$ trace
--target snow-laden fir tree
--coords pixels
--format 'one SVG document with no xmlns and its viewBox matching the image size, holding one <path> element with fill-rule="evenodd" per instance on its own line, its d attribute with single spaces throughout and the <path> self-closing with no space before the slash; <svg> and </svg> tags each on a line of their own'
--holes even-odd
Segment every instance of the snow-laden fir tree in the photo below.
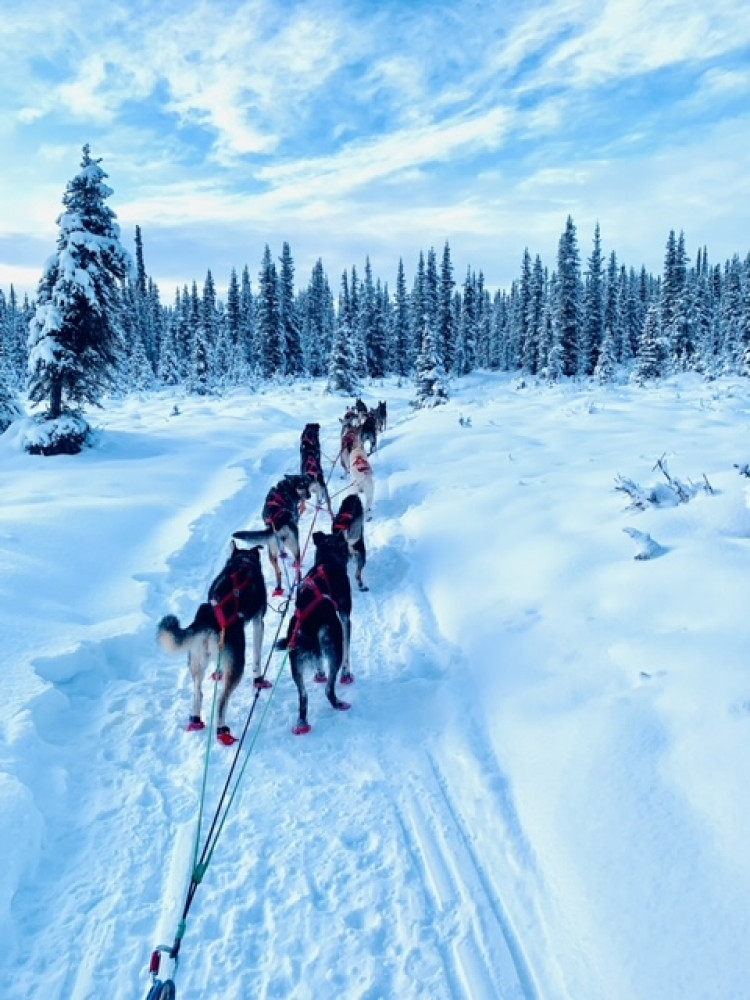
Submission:
<svg viewBox="0 0 750 1000">
<path fill-rule="evenodd" d="M 301 323 L 294 291 L 294 265 L 289 244 L 285 241 L 282 247 L 278 287 L 279 293 L 279 313 L 280 335 L 284 360 L 284 373 L 296 377 L 304 374 L 304 367 L 301 340 Z"/>
<path fill-rule="evenodd" d="M 579 374 L 586 376 L 593 374 L 597 364 L 604 333 L 605 311 L 601 242 L 599 222 L 595 225 L 593 249 L 588 261 L 588 270 L 583 288 L 583 302 L 579 356 Z"/>
<path fill-rule="evenodd" d="M 328 375 L 327 388 L 329 392 L 347 395 L 355 395 L 360 391 L 353 354 L 353 342 L 352 315 L 347 272 L 343 271 L 337 316 L 328 364 Z"/>
<path fill-rule="evenodd" d="M 0 434 L 2 434 L 13 421 L 21 415 L 21 407 L 16 386 L 16 382 L 11 361 L 11 341 L 8 335 L 7 316 L 4 308 L 5 304 L 4 297 L 0 292 L 0 324 Z"/>
<path fill-rule="evenodd" d="M 436 406 L 446 402 L 449 398 L 446 376 L 438 356 L 434 332 L 428 318 L 425 314 L 421 347 L 415 366 L 415 380 L 416 396 L 413 405 L 419 408 Z"/>
<path fill-rule="evenodd" d="M 266 244 L 259 274 L 259 289 L 256 301 L 255 351 L 261 375 L 267 380 L 284 374 L 284 359 L 282 353 L 282 334 L 279 310 L 279 287 L 277 271 L 268 244 Z"/>
<path fill-rule="evenodd" d="M 556 335 L 553 352 L 557 350 L 558 345 L 561 352 L 562 372 L 565 376 L 573 376 L 579 371 L 579 352 L 581 329 L 581 305 L 582 287 L 576 227 L 571 216 L 568 215 L 565 232 L 561 235 L 558 247 L 557 274 L 557 290 L 555 306 L 555 319 Z"/>
<path fill-rule="evenodd" d="M 104 203 L 113 191 L 104 183 L 107 176 L 99 161 L 91 158 L 89 145 L 84 146 L 80 172 L 68 183 L 63 199 L 64 210 L 57 220 L 59 231 L 56 254 L 48 261 L 38 287 L 36 310 L 30 324 L 28 397 L 31 402 L 47 406 L 26 437 L 25 447 L 36 454 L 77 453 L 89 435 L 89 426 L 79 411 L 83 404 L 99 405 L 104 392 L 113 387 L 121 348 L 120 308 L 120 284 L 132 269 L 132 261 L 120 241 L 120 230 L 114 212 Z"/>
<path fill-rule="evenodd" d="M 645 325 L 631 379 L 635 384 L 642 385 L 661 378 L 663 374 L 663 357 L 660 318 L 660 307 L 654 303 L 647 312 Z"/>
<path fill-rule="evenodd" d="M 407 291 L 403 259 L 399 257 L 391 329 L 391 369 L 398 377 L 408 373 L 410 333 L 409 298 Z"/>
<path fill-rule="evenodd" d="M 319 377 L 325 374 L 336 322 L 336 316 L 333 297 L 320 257 L 313 266 L 310 280 L 302 304 L 302 340 L 305 368 L 310 376 Z"/>
</svg>

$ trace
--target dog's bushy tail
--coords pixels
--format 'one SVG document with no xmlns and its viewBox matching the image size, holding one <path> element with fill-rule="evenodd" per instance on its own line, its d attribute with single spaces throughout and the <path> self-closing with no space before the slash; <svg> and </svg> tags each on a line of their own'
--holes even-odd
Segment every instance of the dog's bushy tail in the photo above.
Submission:
<svg viewBox="0 0 750 1000">
<path fill-rule="evenodd" d="M 174 615 L 170 614 L 163 617 L 159 622 L 157 628 L 157 634 L 158 640 L 161 646 L 167 653 L 176 654 L 183 650 L 186 644 L 192 636 L 191 630 L 181 627 L 178 618 Z"/>
<path fill-rule="evenodd" d="M 267 543 L 273 537 L 274 531 L 270 528 L 265 529 L 251 530 L 240 530 L 233 532 L 232 538 L 255 545 L 259 545 Z"/>
</svg>

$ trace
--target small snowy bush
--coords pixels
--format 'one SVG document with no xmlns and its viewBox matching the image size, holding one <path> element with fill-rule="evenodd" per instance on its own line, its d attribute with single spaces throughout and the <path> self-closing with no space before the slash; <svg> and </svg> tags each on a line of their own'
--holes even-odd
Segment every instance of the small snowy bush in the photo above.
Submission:
<svg viewBox="0 0 750 1000">
<path fill-rule="evenodd" d="M 19 440 L 21 448 L 31 454 L 49 456 L 63 454 L 71 455 L 78 454 L 86 444 L 91 433 L 90 424 L 78 413 L 67 413 L 55 419 L 30 418 L 23 422 L 20 432 Z"/>
</svg>

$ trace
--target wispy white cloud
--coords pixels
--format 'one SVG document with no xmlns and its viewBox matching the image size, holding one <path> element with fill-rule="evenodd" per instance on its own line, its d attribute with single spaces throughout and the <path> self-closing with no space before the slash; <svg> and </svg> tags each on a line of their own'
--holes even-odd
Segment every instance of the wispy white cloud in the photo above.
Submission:
<svg viewBox="0 0 750 1000">
<path fill-rule="evenodd" d="M 229 246 L 240 245 L 239 231 L 317 244 L 317 256 L 326 256 L 326 243 L 363 257 L 368 239 L 399 257 L 398 247 L 455 236 L 466 247 L 500 258 L 497 241 L 508 242 L 515 261 L 526 242 L 555 242 L 567 211 L 591 217 L 640 219 L 631 244 L 653 242 L 653 230 L 670 214 L 670 227 L 689 226 L 688 214 L 711 230 L 704 190 L 711 172 L 723 179 L 714 229 L 734 233 L 724 206 L 730 194 L 742 207 L 750 202 L 747 178 L 725 164 L 747 162 L 736 116 L 747 88 L 750 23 L 744 0 L 541 0 L 537 3 L 405 4 L 398 0 L 322 0 L 279 4 L 273 0 L 166 0 L 159 4 L 65 0 L 50 11 L 38 0 L 9 0 L 0 23 L 0 137 L 7 152 L 0 182 L 0 234 L 16 232 L 51 241 L 62 192 L 86 140 L 103 159 L 116 193 L 112 204 L 124 226 L 139 224 L 161 234 L 160 245 L 189 226 L 196 274 L 203 273 L 224 232 Z M 681 171 L 679 195 L 662 179 L 681 156 L 699 158 Z"/>
</svg>

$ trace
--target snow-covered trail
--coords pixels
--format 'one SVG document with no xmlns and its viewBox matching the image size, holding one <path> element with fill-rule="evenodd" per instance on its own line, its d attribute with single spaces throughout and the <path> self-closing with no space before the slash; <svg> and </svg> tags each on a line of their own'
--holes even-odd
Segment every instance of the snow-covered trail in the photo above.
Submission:
<svg viewBox="0 0 750 1000">
<path fill-rule="evenodd" d="M 177 977 L 179 997 L 347 997 L 480 998 L 537 996 L 529 958 L 502 902 L 505 878 L 522 895 L 510 813 L 491 825 L 510 837 L 483 843 L 472 836 L 472 813 L 493 806 L 482 790 L 502 776 L 488 774 L 473 758 L 472 735 L 460 730 L 445 742 L 446 701 L 461 696 L 460 655 L 440 637 L 400 520 L 420 500 L 412 488 L 398 490 L 398 471 L 387 466 L 387 433 L 374 460 L 380 499 L 368 532 L 370 592 L 355 595 L 352 713 L 335 713 L 311 683 L 311 736 L 297 739 L 289 732 L 296 713 L 296 694 L 280 653 L 272 654 L 269 677 L 283 667 L 242 784 L 189 915 Z M 35 671 L 51 684 L 34 705 L 35 773 L 21 776 L 44 809 L 37 817 L 43 849 L 35 878 L 19 887 L 15 903 L 21 972 L 0 985 L 3 997 L 85 1000 L 97 995 L 127 998 L 145 994 L 150 948 L 174 940 L 190 869 L 206 735 L 184 733 L 190 685 L 183 661 L 164 657 L 154 645 L 154 622 L 169 609 L 188 619 L 223 560 L 231 530 L 257 523 L 267 486 L 295 466 L 301 423 L 295 412 L 267 414 L 268 427 L 254 427 L 244 447 L 216 449 L 216 465 L 194 476 L 190 454 L 175 475 L 175 508 L 154 525 L 152 556 L 136 574 L 144 595 L 138 627 L 36 660 Z M 224 778 L 230 751 L 212 748 L 207 805 L 209 814 Z M 244 684 L 230 706 L 231 723 L 237 733 L 254 695 Z M 95 585 L 114 594 L 127 584 L 105 568 Z M 264 652 L 268 652 L 278 619 L 269 611 Z M 333 432 L 341 400 L 327 400 Z M 135 538 L 111 540 L 109 548 L 139 543 Z M 345 486 L 337 471 L 330 482 L 333 492 Z M 391 427 L 399 428 L 398 404 L 392 404 Z"/>
<path fill-rule="evenodd" d="M 177 977 L 179 998 L 381 1000 L 569 1000 L 720 1000 L 743 995 L 750 881 L 746 835 L 748 823 L 747 563 L 750 541 L 747 481 L 733 465 L 746 460 L 750 405 L 744 383 L 714 389 L 691 378 L 650 392 L 572 386 L 515 388 L 506 379 L 465 379 L 449 405 L 415 415 L 408 406 L 410 387 L 387 386 L 391 422 L 375 458 L 376 508 L 367 529 L 369 593 L 354 593 L 352 712 L 336 713 L 311 683 L 310 736 L 292 737 L 297 697 L 281 654 L 272 654 L 273 692 L 242 784 L 188 918 Z M 2 1000 L 78 1000 L 143 997 L 151 948 L 174 939 L 190 870 L 206 735 L 185 733 L 191 687 L 185 664 L 156 648 L 155 624 L 169 610 L 189 619 L 224 560 L 232 530 L 259 525 L 264 493 L 283 473 L 297 469 L 299 436 L 306 420 L 320 420 L 324 453 L 334 454 L 343 401 L 303 388 L 222 400 L 186 400 L 176 417 L 165 398 L 111 407 L 100 449 L 70 461 L 16 461 L 20 480 L 0 483 L 0 560 L 8 559 L 4 640 L 9 657 L 7 717 L 0 721 L 0 928 L 6 948 L 0 968 Z M 655 460 L 666 452 L 673 474 L 713 486 L 687 503 L 633 515 L 613 488 L 618 473 L 653 484 Z M 624 528 L 637 524 L 663 544 L 663 557 L 639 563 Z M 214 745 L 207 799 L 212 810 L 230 754 Z M 243 683 L 232 701 L 228 720 L 237 733 L 255 694 Z M 269 611 L 266 651 L 279 619 Z"/>
</svg>

